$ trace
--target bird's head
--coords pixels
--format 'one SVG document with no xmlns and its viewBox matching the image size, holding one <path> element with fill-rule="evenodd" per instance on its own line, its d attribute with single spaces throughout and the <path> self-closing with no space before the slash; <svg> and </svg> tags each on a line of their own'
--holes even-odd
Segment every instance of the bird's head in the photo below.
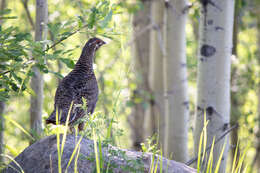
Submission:
<svg viewBox="0 0 260 173">
<path fill-rule="evenodd" d="M 94 37 L 94 38 L 89 39 L 87 43 L 85 45 L 82 51 L 81 55 L 76 65 L 76 67 L 78 63 L 78 65 L 86 64 L 91 67 L 93 66 L 93 64 L 95 56 L 96 51 L 103 45 L 106 44 L 104 41 L 98 38 Z"/>
<path fill-rule="evenodd" d="M 85 48 L 88 48 L 90 50 L 97 51 L 102 45 L 106 44 L 104 41 L 98 38 L 94 37 L 94 38 L 89 39 L 85 46 Z"/>
</svg>

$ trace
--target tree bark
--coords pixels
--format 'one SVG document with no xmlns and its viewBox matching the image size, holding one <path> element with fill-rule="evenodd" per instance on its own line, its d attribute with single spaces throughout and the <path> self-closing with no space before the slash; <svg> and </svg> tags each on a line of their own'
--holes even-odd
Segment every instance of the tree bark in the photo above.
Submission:
<svg viewBox="0 0 260 173">
<path fill-rule="evenodd" d="M 37 67 L 33 67 L 32 69 L 34 73 L 34 74 L 31 79 L 31 87 L 34 93 L 31 96 L 30 114 L 31 120 L 31 129 L 33 136 L 37 138 L 37 136 L 41 134 L 42 128 L 42 114 L 43 94 L 43 77 L 40 71 Z M 48 13 L 47 0 L 36 0 L 36 22 L 35 41 L 40 41 L 45 40 L 47 35 L 47 31 Z"/>
<path fill-rule="evenodd" d="M 161 168 L 162 172 L 175 173 L 194 173 L 197 171 L 181 163 L 172 160 L 168 160 L 165 158 L 154 154 L 154 160 L 152 163 L 153 154 L 149 153 L 144 153 L 125 150 L 114 147 L 110 145 L 102 145 L 101 152 L 102 150 L 102 160 L 99 160 L 103 168 L 104 172 L 122 173 L 135 172 L 141 172 L 146 173 L 151 172 L 155 172 L 159 173 Z M 3 173 L 13 173 L 20 172 L 22 167 L 24 172 L 29 173 L 58 173 L 58 164 L 57 143 L 56 136 L 54 135 L 42 139 L 25 149 L 19 156 L 14 159 L 19 164 L 21 168 L 18 167 L 14 162 L 10 163 Z M 79 151 L 79 155 L 78 159 L 76 163 L 77 167 L 77 172 L 82 173 L 88 173 L 97 172 L 96 167 L 95 155 L 94 148 L 94 141 L 84 138 L 80 141 L 81 136 L 67 135 L 62 156 L 61 163 L 62 172 L 65 172 L 66 168 L 74 150 L 75 150 L 77 154 L 78 149 L 75 149 L 78 142 L 80 147 Z M 75 172 L 75 156 L 67 170 L 70 173 Z M 152 171 L 151 166 L 152 164 L 154 169 L 157 163 L 157 171 Z M 62 135 L 61 140 L 62 142 Z"/>
<path fill-rule="evenodd" d="M 146 109 L 145 105 L 150 100 L 147 100 L 147 95 L 150 94 L 149 87 L 148 79 L 149 73 L 149 52 L 150 34 L 150 30 L 142 34 L 140 38 L 139 33 L 151 23 L 149 18 L 151 9 L 151 1 L 143 0 L 142 2 L 143 8 L 138 11 L 134 14 L 133 19 L 134 38 L 136 38 L 134 46 L 135 82 L 137 86 L 135 90 L 133 91 L 131 101 L 133 104 L 131 115 L 127 118 L 130 125 L 132 133 L 131 135 L 132 139 L 132 147 L 136 150 L 141 150 L 141 144 L 144 140 L 144 117 Z"/>
<path fill-rule="evenodd" d="M 160 146 L 164 146 L 164 132 L 165 122 L 164 113 L 163 82 L 163 53 L 164 49 L 163 42 L 162 38 L 163 38 L 162 28 L 163 22 L 163 18 L 164 0 L 153 0 L 151 6 L 151 15 L 150 19 L 153 26 L 152 30 L 150 32 L 150 49 L 149 80 L 149 84 L 152 94 L 150 106 L 146 112 L 145 121 L 146 137 L 150 136 L 156 133 L 159 137 Z"/>
<path fill-rule="evenodd" d="M 240 110 L 241 104 L 239 97 L 239 94 L 236 88 L 238 78 L 237 69 L 237 65 L 235 64 L 233 65 L 232 63 L 231 74 L 231 114 L 230 125 L 232 126 L 236 124 L 237 124 L 241 114 Z M 239 1 L 235 1 L 234 23 L 233 30 L 233 44 L 232 53 L 234 56 L 234 58 L 238 58 L 237 55 L 238 34 L 239 24 L 238 26 L 239 16 Z M 231 133 L 231 147 L 232 145 L 231 151 L 232 163 L 231 161 L 232 164 L 234 159 L 236 148 L 237 147 L 238 147 L 237 152 L 237 157 L 236 161 L 237 165 L 240 157 L 240 148 L 238 144 L 238 138 L 239 128 L 235 128 Z"/>
<path fill-rule="evenodd" d="M 256 163 L 257 169 L 260 173 L 260 163 L 259 165 L 260 161 L 260 121 L 258 121 L 258 130 L 256 136 L 256 143 L 257 141 L 256 151 L 253 163 L 253 167 Z M 256 1 L 256 3 L 257 7 L 256 5 L 257 10 L 255 11 L 257 11 L 256 16 L 257 21 L 258 35 L 257 37 L 258 41 L 258 46 L 259 49 L 260 48 L 260 18 L 259 14 L 260 14 L 259 6 L 260 8 L 260 3 Z M 257 109 L 258 113 L 258 120 L 260 120 L 260 83 L 258 83 L 257 95 L 258 97 L 258 105 Z M 260 51 L 258 48 L 257 56 L 258 56 L 258 65 L 260 65 Z"/>
<path fill-rule="evenodd" d="M 204 113 L 206 110 L 206 118 L 209 122 L 207 126 L 207 144 L 209 145 L 212 141 L 214 137 L 218 138 L 229 126 L 230 116 L 230 73 L 232 45 L 232 40 L 234 4 L 234 0 L 219 1 L 215 0 L 209 1 L 201 1 L 201 10 L 199 44 L 198 67 L 198 87 L 197 100 L 196 121 L 194 134 L 195 140 L 195 152 L 197 155 L 200 137 L 204 123 Z M 229 143 L 229 138 L 228 136 L 214 147 L 213 160 L 213 169 L 214 169 L 224 145 L 225 143 L 225 147 L 221 163 L 219 172 L 223 173 L 225 171 L 228 153 Z"/>
<path fill-rule="evenodd" d="M 4 158 L 3 157 L 1 154 L 5 153 L 4 152 L 4 134 L 5 124 L 5 120 L 3 116 L 4 115 L 5 107 L 5 103 L 4 101 L 0 101 L 0 159 L 0 163 L 2 163 Z M 6 0 L 2 0 L 1 3 L 1 11 L 3 11 L 5 9 L 6 5 Z M 3 21 L 1 19 L 0 22 L 0 26 L 1 26 Z"/>
<path fill-rule="evenodd" d="M 0 101 L 0 154 L 3 154 L 4 152 L 4 123 L 5 125 L 4 120 L 4 116 L 3 118 L 5 107 L 5 103 L 4 101 Z M 4 156 L 0 155 L 0 163 L 4 162 L 3 161 L 3 157 Z"/>
<path fill-rule="evenodd" d="M 165 35 L 165 40 L 166 52 L 164 60 L 164 69 L 165 105 L 166 124 L 165 133 L 165 144 L 164 148 L 165 154 L 169 156 L 173 153 L 173 159 L 183 162 L 187 161 L 188 157 L 188 129 L 189 109 L 188 88 L 186 58 L 186 33 L 185 31 L 187 14 L 187 10 L 185 10 L 188 5 L 188 0 L 170 0 L 166 2 L 165 18 L 166 22 Z"/>
</svg>

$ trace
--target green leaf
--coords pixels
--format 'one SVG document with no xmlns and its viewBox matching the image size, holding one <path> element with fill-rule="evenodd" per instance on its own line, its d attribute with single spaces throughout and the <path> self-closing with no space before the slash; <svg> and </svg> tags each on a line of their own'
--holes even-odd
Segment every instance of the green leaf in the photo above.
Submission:
<svg viewBox="0 0 260 173">
<path fill-rule="evenodd" d="M 11 85 L 12 90 L 16 92 L 20 89 L 19 88 L 16 84 L 12 82 Z"/>
<path fill-rule="evenodd" d="M 4 15 L 5 14 L 10 14 L 11 13 L 11 9 L 3 9 L 5 10 L 0 10 L 0 16 Z"/>
<path fill-rule="evenodd" d="M 135 105 L 133 101 L 129 100 L 126 102 L 126 106 L 131 107 L 133 107 Z"/>
<path fill-rule="evenodd" d="M 49 70 L 49 73 L 51 73 L 55 75 L 61 79 L 65 77 L 60 74 L 60 73 Z"/>
<path fill-rule="evenodd" d="M 91 30 L 92 29 L 96 21 L 96 15 L 98 12 L 97 8 L 95 7 L 94 6 L 91 10 L 92 13 L 90 15 L 88 19 L 88 26 Z"/>
<path fill-rule="evenodd" d="M 10 72 L 10 73 L 14 78 L 14 79 L 20 83 L 22 82 L 22 78 L 21 78 L 14 73 L 15 72 Z"/>
<path fill-rule="evenodd" d="M 67 67 L 71 68 L 72 69 L 73 69 L 75 65 L 73 60 L 64 58 L 60 58 L 60 59 L 63 63 L 67 65 Z"/>
<path fill-rule="evenodd" d="M 48 73 L 48 67 L 47 69 L 46 65 L 41 64 L 37 64 L 37 66 L 42 72 L 47 73 Z"/>
<path fill-rule="evenodd" d="M 82 16 L 78 16 L 78 26 L 80 29 L 85 21 L 83 17 Z"/>
<path fill-rule="evenodd" d="M 100 22 L 100 26 L 101 28 L 105 28 L 111 20 L 112 18 L 113 11 L 111 9 L 108 14 L 106 16 L 103 21 Z"/>
</svg>

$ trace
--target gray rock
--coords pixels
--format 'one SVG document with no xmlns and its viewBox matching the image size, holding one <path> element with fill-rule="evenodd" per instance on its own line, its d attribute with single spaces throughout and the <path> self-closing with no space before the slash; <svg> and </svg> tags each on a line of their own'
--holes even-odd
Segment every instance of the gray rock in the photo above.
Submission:
<svg viewBox="0 0 260 173">
<path fill-rule="evenodd" d="M 49 136 L 42 139 L 25 149 L 19 156 L 14 159 L 19 164 L 20 168 L 12 161 L 2 173 L 12 173 L 21 172 L 21 168 L 26 173 L 58 173 L 58 161 L 57 142 L 56 137 L 55 135 Z M 102 163 L 104 172 L 109 171 L 107 172 L 115 173 L 150 172 L 151 166 L 151 160 L 153 160 L 153 154 L 120 149 L 110 145 L 106 145 L 102 144 Z M 80 146 L 80 153 L 77 162 L 76 166 L 79 173 L 89 173 L 96 172 L 96 164 L 94 148 L 94 141 L 84 138 L 81 139 Z M 62 172 L 65 172 L 66 168 L 68 173 L 73 173 L 75 166 L 75 160 L 73 159 L 70 165 L 67 167 L 68 164 L 76 145 L 81 137 L 71 134 L 67 136 L 65 144 L 61 162 Z M 154 155 L 154 169 L 157 162 L 159 158 L 157 172 L 160 172 L 160 165 L 162 165 L 163 172 L 174 173 L 195 173 L 196 171 L 182 163 L 176 162 L 172 160 L 168 160 L 163 157 L 161 162 L 161 156 Z M 62 141 L 62 135 L 60 140 Z"/>
</svg>

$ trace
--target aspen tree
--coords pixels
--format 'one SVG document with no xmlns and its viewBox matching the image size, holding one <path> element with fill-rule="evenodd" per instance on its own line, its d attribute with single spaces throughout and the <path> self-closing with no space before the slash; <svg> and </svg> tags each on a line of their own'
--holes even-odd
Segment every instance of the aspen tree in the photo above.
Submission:
<svg viewBox="0 0 260 173">
<path fill-rule="evenodd" d="M 151 12 L 150 19 L 153 26 L 152 30 L 150 32 L 150 62 L 149 67 L 149 85 L 152 92 L 151 104 L 150 108 L 146 111 L 145 120 L 146 137 L 155 134 L 155 133 L 159 135 L 159 142 L 161 146 L 163 146 L 164 138 L 164 132 L 165 122 L 164 113 L 163 82 L 163 32 L 162 34 L 164 2 L 163 0 L 153 0 L 151 6 Z"/>
<path fill-rule="evenodd" d="M 172 155 L 173 159 L 179 161 L 183 162 L 187 161 L 188 157 L 188 127 L 189 111 L 188 88 L 187 74 L 186 59 L 186 34 L 185 30 L 187 14 L 188 0 L 170 0 L 166 1 L 165 20 L 166 25 L 165 30 L 165 40 L 166 52 L 164 60 L 164 67 L 165 103 L 166 124 L 165 135 L 165 143 L 164 150 L 166 155 Z"/>
<path fill-rule="evenodd" d="M 39 69 L 35 66 L 32 69 L 34 73 L 34 74 L 31 79 L 31 87 L 34 93 L 31 96 L 30 114 L 31 120 L 31 129 L 33 134 L 37 134 L 37 135 L 41 134 L 42 128 L 42 114 L 43 94 L 43 77 Z M 47 33 L 48 12 L 47 0 L 36 0 L 36 24 L 35 29 L 36 27 L 35 34 L 35 41 L 41 41 L 46 39 Z M 43 58 L 45 57 L 40 57 Z"/>
<path fill-rule="evenodd" d="M 150 93 L 148 80 L 149 72 L 149 52 L 150 34 L 150 30 L 151 26 L 149 17 L 151 9 L 151 0 L 142 0 L 142 7 L 134 14 L 133 19 L 133 29 L 134 27 L 133 35 L 135 39 L 134 48 L 133 46 L 134 53 L 135 75 L 137 88 L 133 91 L 131 100 L 133 103 L 132 112 L 128 119 L 131 127 L 132 135 L 131 135 L 133 143 L 133 148 L 137 150 L 141 150 L 141 144 L 144 140 L 144 118 L 146 109 L 144 105 L 147 104 L 148 101 L 146 96 Z"/>
<path fill-rule="evenodd" d="M 206 112 L 206 118 L 209 122 L 207 126 L 207 143 L 209 146 L 215 136 L 217 139 L 229 127 L 230 115 L 230 80 L 231 62 L 232 40 L 234 4 L 234 0 L 216 1 L 218 0 L 207 0 L 205 1 L 201 1 L 201 11 L 199 35 L 198 66 L 198 81 L 196 120 L 194 136 L 195 138 L 195 151 L 197 155 L 200 136 L 204 125 L 204 112 Z M 223 173 L 225 171 L 227 160 L 229 144 L 229 136 L 227 135 L 223 140 L 214 146 L 213 161 L 214 159 L 213 168 L 215 167 L 224 146 L 225 146 L 223 155 L 221 159 L 221 163 L 219 172 Z"/>
</svg>

